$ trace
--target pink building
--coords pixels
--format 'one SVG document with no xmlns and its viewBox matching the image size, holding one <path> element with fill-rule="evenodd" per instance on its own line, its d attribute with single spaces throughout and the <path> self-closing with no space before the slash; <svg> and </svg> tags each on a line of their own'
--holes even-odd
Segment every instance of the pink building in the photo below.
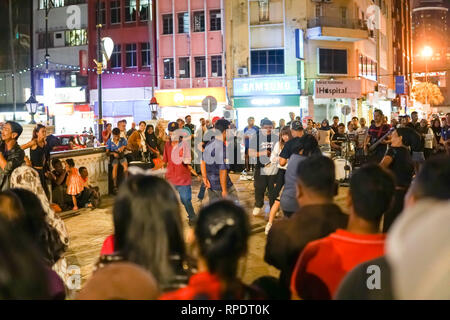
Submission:
<svg viewBox="0 0 450 320">
<path fill-rule="evenodd" d="M 157 4 L 158 26 L 157 24 L 159 85 L 160 89 L 225 87 L 224 26 L 223 11 L 223 0 L 158 0 Z"/>
</svg>

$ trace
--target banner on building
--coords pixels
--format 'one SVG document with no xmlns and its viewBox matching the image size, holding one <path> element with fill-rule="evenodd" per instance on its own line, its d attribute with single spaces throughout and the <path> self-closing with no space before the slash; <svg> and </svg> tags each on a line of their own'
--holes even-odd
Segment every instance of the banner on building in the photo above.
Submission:
<svg viewBox="0 0 450 320">
<path fill-rule="evenodd" d="M 323 80 L 315 82 L 315 98 L 360 98 L 362 93 L 361 86 L 361 80 L 355 80 L 349 79 L 347 80 Z"/>
</svg>

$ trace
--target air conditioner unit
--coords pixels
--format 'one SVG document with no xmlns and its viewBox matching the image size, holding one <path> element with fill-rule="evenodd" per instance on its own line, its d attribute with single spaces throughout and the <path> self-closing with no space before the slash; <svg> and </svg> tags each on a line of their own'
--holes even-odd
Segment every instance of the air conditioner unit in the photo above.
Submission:
<svg viewBox="0 0 450 320">
<path fill-rule="evenodd" d="M 238 68 L 238 75 L 241 76 L 246 76 L 248 75 L 248 71 L 247 67 L 242 67 Z"/>
<path fill-rule="evenodd" d="M 179 72 L 180 75 L 185 75 L 186 71 L 182 69 L 180 69 Z"/>
<path fill-rule="evenodd" d="M 60 32 L 55 32 L 54 35 L 53 44 L 54 42 L 54 47 L 61 47 L 65 46 L 64 32 L 62 31 Z"/>
<path fill-rule="evenodd" d="M 225 110 L 224 108 L 223 113 L 223 118 L 231 122 L 231 121 L 235 120 L 235 111 L 233 110 Z"/>
</svg>

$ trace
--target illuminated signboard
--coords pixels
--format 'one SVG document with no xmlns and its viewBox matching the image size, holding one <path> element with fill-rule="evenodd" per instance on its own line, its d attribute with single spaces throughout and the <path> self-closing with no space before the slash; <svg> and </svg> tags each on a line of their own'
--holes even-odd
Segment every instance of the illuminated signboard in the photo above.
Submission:
<svg viewBox="0 0 450 320">
<path fill-rule="evenodd" d="M 298 88 L 298 82 L 296 76 L 290 76 L 286 77 L 275 77 L 253 78 L 237 78 L 233 80 L 233 88 L 234 96 L 256 96 L 279 95 L 300 94 L 300 90 Z"/>
<path fill-rule="evenodd" d="M 260 107 L 278 107 L 276 106 L 283 107 L 296 107 L 300 106 L 300 95 L 282 95 L 280 96 L 269 96 L 247 97 L 242 97 L 234 98 L 234 107 L 237 108 Z"/>
<path fill-rule="evenodd" d="M 225 88 L 221 87 L 215 87 L 213 88 L 203 88 L 181 89 L 159 90 L 155 90 L 155 96 L 160 106 L 160 107 L 179 106 L 201 106 L 204 98 L 208 96 L 213 96 L 217 100 L 219 104 L 226 104 L 227 102 Z"/>
</svg>

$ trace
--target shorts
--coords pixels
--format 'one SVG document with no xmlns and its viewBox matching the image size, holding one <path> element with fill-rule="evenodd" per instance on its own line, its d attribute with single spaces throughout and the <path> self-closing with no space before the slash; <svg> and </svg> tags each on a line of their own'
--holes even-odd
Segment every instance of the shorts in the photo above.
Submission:
<svg viewBox="0 0 450 320">
<path fill-rule="evenodd" d="M 112 165 L 115 165 L 120 163 L 121 164 L 127 163 L 127 159 L 124 157 L 122 158 L 112 158 L 112 162 L 111 160 Z"/>
<path fill-rule="evenodd" d="M 413 162 L 420 163 L 426 162 L 425 161 L 425 159 L 424 152 L 412 152 L 412 158 Z"/>
</svg>

